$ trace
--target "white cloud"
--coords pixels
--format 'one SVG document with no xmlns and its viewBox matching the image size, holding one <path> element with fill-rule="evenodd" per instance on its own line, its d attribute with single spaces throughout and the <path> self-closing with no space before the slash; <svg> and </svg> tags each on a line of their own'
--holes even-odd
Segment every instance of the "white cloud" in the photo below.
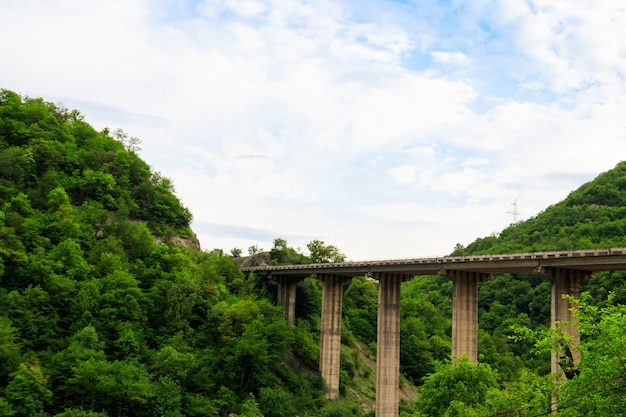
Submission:
<svg viewBox="0 0 626 417">
<path fill-rule="evenodd" d="M 466 67 L 471 65 L 471 60 L 466 54 L 459 52 L 432 51 L 431 54 L 433 58 L 433 61 L 462 67 Z"/>
<path fill-rule="evenodd" d="M 397 183 L 401 185 L 413 182 L 415 180 L 417 171 L 417 166 L 411 165 L 404 165 L 391 169 L 390 174 L 393 179 Z"/>
<path fill-rule="evenodd" d="M 269 248 L 272 243 L 253 240 L 269 233 L 293 237 L 296 246 L 318 237 L 338 246 L 352 258 L 407 256 L 448 253 L 457 242 L 465 243 L 508 226 L 510 203 L 516 199 L 525 218 L 566 196 L 581 181 L 613 167 L 626 152 L 626 126 L 623 122 L 626 24 L 625 8 L 612 2 L 519 1 L 434 3 L 415 10 L 399 3 L 278 0 L 211 0 L 190 4 L 178 2 L 9 0 L 0 15 L 0 37 L 17 40 L 0 43 L 2 87 L 78 107 L 97 128 L 120 128 L 142 139 L 142 155 L 153 167 L 173 179 L 179 195 L 200 223 L 216 225 L 200 234 L 206 248 L 259 245 Z M 238 225 L 227 237 L 209 235 Z M 240 235 L 259 230 L 253 237 Z"/>
<path fill-rule="evenodd" d="M 528 2 L 514 0 L 495 3 L 494 22 L 513 44 L 523 60 L 515 60 L 516 65 L 522 64 L 517 70 L 520 76 L 535 74 L 547 82 L 552 90 L 561 93 L 567 93 L 572 89 L 580 89 L 592 84 L 618 81 L 626 68 L 625 46 L 621 40 L 626 34 L 626 29 L 623 23 L 626 19 L 626 6 L 615 2 L 577 1 L 573 3 L 569 1 L 538 1 Z"/>
</svg>

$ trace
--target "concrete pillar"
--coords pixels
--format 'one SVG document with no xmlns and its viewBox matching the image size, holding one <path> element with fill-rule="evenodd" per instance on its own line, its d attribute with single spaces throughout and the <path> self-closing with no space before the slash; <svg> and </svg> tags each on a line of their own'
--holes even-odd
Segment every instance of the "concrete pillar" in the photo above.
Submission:
<svg viewBox="0 0 626 417">
<path fill-rule="evenodd" d="M 284 311 L 284 317 L 289 325 L 293 325 L 295 320 L 296 291 L 296 287 L 299 280 L 296 278 L 285 276 L 280 276 L 278 279 L 278 285 L 277 304 L 283 307 Z"/>
<path fill-rule="evenodd" d="M 455 360 L 467 356 L 470 361 L 476 363 L 478 355 L 478 286 L 481 279 L 487 277 L 483 274 L 474 272 L 458 271 L 446 271 L 446 276 L 453 280 L 452 332 L 452 359 Z"/>
<path fill-rule="evenodd" d="M 580 284 L 583 279 L 587 279 L 591 277 L 591 273 L 583 271 L 578 271 L 555 268 L 545 268 L 545 273 L 551 280 L 551 328 L 561 328 L 564 333 L 571 335 L 570 346 L 574 347 L 578 345 L 580 338 L 577 324 L 571 310 L 571 306 L 568 300 L 562 297 L 567 294 L 575 299 L 580 299 Z M 551 356 L 551 370 L 553 374 L 565 377 L 565 374 L 558 361 L 569 354 L 562 352 L 557 352 L 553 351 Z M 569 351 L 571 355 L 571 360 L 576 364 L 579 360 L 579 353 L 577 349 L 571 348 Z"/>
<path fill-rule="evenodd" d="M 401 284 L 408 276 L 392 273 L 378 273 L 373 276 L 379 281 L 378 298 L 377 346 L 376 368 L 377 372 L 376 391 L 376 417 L 397 417 L 399 412 L 400 337 L 400 296 Z"/>
<path fill-rule="evenodd" d="M 324 274 L 320 274 L 316 277 L 323 281 L 322 306 L 321 341 L 320 354 L 320 372 L 327 386 L 326 399 L 338 399 L 339 391 L 341 337 L 341 325 L 343 293 L 343 284 L 351 279 L 346 277 Z"/>
</svg>

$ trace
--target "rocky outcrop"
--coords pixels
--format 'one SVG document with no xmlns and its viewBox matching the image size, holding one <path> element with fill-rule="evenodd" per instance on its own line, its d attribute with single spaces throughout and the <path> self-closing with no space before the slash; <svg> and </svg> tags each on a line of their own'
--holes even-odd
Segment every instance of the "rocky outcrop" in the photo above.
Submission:
<svg viewBox="0 0 626 417">
<path fill-rule="evenodd" d="M 250 256 L 235 258 L 235 261 L 242 267 L 248 267 L 265 266 L 269 265 L 270 258 L 269 253 L 265 252 L 260 252 Z"/>
</svg>

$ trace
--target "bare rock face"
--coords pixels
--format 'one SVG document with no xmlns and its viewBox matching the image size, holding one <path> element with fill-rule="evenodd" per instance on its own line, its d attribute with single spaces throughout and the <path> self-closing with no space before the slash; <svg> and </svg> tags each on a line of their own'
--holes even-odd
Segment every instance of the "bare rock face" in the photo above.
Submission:
<svg viewBox="0 0 626 417">
<path fill-rule="evenodd" d="M 269 253 L 265 252 L 261 252 L 250 256 L 235 258 L 235 261 L 238 262 L 240 267 L 248 267 L 265 266 L 269 265 L 270 258 Z"/>
<path fill-rule="evenodd" d="M 194 238 L 189 237 L 185 236 L 173 236 L 170 240 L 170 242 L 176 245 L 190 249 L 194 249 L 200 251 L 201 247 L 198 240 L 194 234 Z"/>
<path fill-rule="evenodd" d="M 182 247 L 188 249 L 194 250 L 201 251 L 201 246 L 199 241 L 194 232 L 191 237 L 187 236 L 176 235 L 172 236 L 167 239 L 167 243 Z M 165 242 L 165 239 L 160 237 L 155 237 L 155 246 Z"/>
</svg>

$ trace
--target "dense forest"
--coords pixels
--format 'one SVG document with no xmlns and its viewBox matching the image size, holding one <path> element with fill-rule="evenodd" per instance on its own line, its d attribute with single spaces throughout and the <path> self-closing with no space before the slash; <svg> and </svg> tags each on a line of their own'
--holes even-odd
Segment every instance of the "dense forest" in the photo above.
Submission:
<svg viewBox="0 0 626 417">
<path fill-rule="evenodd" d="M 239 263 L 254 259 L 276 264 L 341 261 L 346 258 L 337 247 L 315 240 L 308 244 L 306 256 L 277 236 L 268 252 L 253 246 L 243 258 L 241 249 L 201 251 L 190 226 L 192 215 L 175 195 L 172 182 L 154 170 L 138 156 L 140 141 L 120 130 L 95 131 L 78 111 L 1 89 L 0 93 L 0 416 L 250 416 L 373 416 L 377 305 L 377 283 L 362 277 L 345 284 L 339 401 L 324 400 L 324 384 L 318 372 L 321 292 L 322 283 L 311 279 L 297 285 L 296 325 L 288 326 L 275 302 L 277 285 L 261 275 L 242 275 Z M 551 412 L 554 390 L 558 388 L 558 414 L 566 416 L 591 415 L 622 415 L 626 409 L 625 286 L 622 272 L 604 273 L 585 283 L 586 293 L 577 308 L 583 340 L 575 379 L 554 381 L 549 372 L 549 351 L 564 336 L 550 330 L 550 282 L 535 275 L 501 275 L 481 284 L 479 295 L 479 363 L 450 363 L 452 283 L 442 276 L 419 277 L 403 284 L 401 304 L 401 416 L 536 416 Z M 456 245 L 454 255 L 626 246 L 626 163 L 621 163 L 535 217 L 464 246 Z"/>
</svg>

